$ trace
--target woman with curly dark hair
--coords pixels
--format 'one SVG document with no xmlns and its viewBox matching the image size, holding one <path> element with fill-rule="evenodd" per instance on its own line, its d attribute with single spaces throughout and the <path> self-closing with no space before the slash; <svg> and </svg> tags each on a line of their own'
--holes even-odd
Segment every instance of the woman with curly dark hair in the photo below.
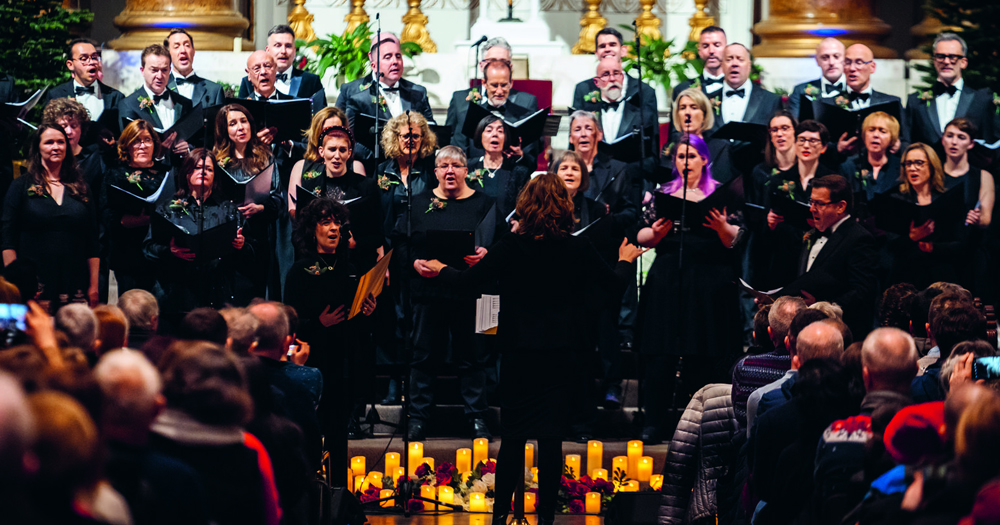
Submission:
<svg viewBox="0 0 1000 525">
<path fill-rule="evenodd" d="M 358 345 L 357 320 L 347 320 L 357 285 L 355 269 L 349 260 L 346 235 L 349 216 L 346 206 L 331 199 L 317 198 L 300 210 L 296 217 L 293 240 L 302 256 L 292 266 L 285 278 L 284 302 L 295 309 L 299 316 L 298 338 L 309 343 L 311 350 L 307 364 L 322 371 L 324 379 L 324 392 L 321 399 L 320 412 L 327 448 L 331 453 L 332 468 L 339 468 L 338 472 L 347 469 L 347 429 L 352 397 L 348 391 L 351 364 Z M 375 311 L 376 299 L 370 295 L 363 303 L 360 313 L 368 317 Z"/>
<path fill-rule="evenodd" d="M 565 185 L 557 175 L 544 174 L 529 181 L 518 197 L 517 208 L 521 218 L 515 234 L 503 236 L 477 264 L 461 272 L 436 260 L 416 260 L 413 267 L 424 277 L 439 276 L 440 284 L 466 289 L 497 280 L 503 303 L 497 333 L 502 354 L 500 390 L 502 402 L 501 419 L 504 439 L 498 456 L 493 524 L 505 523 L 514 489 L 523 480 L 524 446 L 528 438 L 538 438 L 539 495 L 537 507 L 540 525 L 553 523 L 562 465 L 561 442 L 569 414 L 576 401 L 572 395 L 582 377 L 582 370 L 577 369 L 590 339 L 579 327 L 595 321 L 594 292 L 601 293 L 602 304 L 619 305 L 628 281 L 634 273 L 633 261 L 644 251 L 623 240 L 614 272 L 600 257 L 589 241 L 571 235 L 574 227 L 573 205 Z"/>
<path fill-rule="evenodd" d="M 97 219 L 91 192 L 78 169 L 65 132 L 57 124 L 47 123 L 39 126 L 30 145 L 27 173 L 12 183 L 5 197 L 2 221 L 3 262 L 5 266 L 20 258 L 34 265 L 38 273 L 38 290 L 21 291 L 25 299 L 36 298 L 49 302 L 52 311 L 69 302 L 88 302 L 93 307 L 98 301 L 99 252 Z"/>
<path fill-rule="evenodd" d="M 530 178 L 535 166 L 527 163 L 532 159 L 527 156 L 514 156 L 510 149 L 512 139 L 516 140 L 501 118 L 492 114 L 483 118 L 478 124 L 472 139 L 476 148 L 483 150 L 484 155 L 469 160 L 469 175 L 470 185 L 492 197 L 496 200 L 499 214 L 505 217 L 514 209 L 518 194 Z"/>
</svg>

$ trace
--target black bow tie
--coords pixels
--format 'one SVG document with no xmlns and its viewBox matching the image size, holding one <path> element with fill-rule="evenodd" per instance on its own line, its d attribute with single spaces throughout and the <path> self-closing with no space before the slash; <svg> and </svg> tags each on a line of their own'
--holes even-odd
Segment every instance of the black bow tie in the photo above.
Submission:
<svg viewBox="0 0 1000 525">
<path fill-rule="evenodd" d="M 723 81 L 722 77 L 716 78 L 711 78 L 705 77 L 703 83 L 706 87 L 710 86 L 714 84 L 721 84 Z"/>
<path fill-rule="evenodd" d="M 935 96 L 939 96 L 947 92 L 950 96 L 954 96 L 957 91 L 957 87 L 953 85 L 946 86 L 938 81 L 933 84 L 932 89 Z"/>
<path fill-rule="evenodd" d="M 92 95 L 95 94 L 95 89 L 94 85 L 86 87 L 80 86 L 75 86 L 75 95 L 78 96 L 88 93 Z"/>
<path fill-rule="evenodd" d="M 505 104 L 498 106 L 493 106 L 492 104 L 488 103 L 485 105 L 485 109 L 492 112 L 498 112 L 502 114 L 506 113 L 506 104 Z"/>
<path fill-rule="evenodd" d="M 823 94 L 839 93 L 845 90 L 844 89 L 843 85 L 838 83 L 839 84 L 824 84 L 823 89 Z"/>
<path fill-rule="evenodd" d="M 734 90 L 725 92 L 725 95 L 727 98 L 735 95 L 739 97 L 740 98 L 744 98 L 745 94 L 745 88 L 742 88 L 738 90 Z"/>
<path fill-rule="evenodd" d="M 602 111 L 611 110 L 617 110 L 619 107 L 621 102 L 620 100 L 609 102 L 602 99 L 601 104 Z"/>
<path fill-rule="evenodd" d="M 853 102 L 854 100 L 868 101 L 871 95 L 868 93 L 852 92 L 848 95 L 848 99 Z"/>
<path fill-rule="evenodd" d="M 400 88 L 398 83 L 393 87 L 387 87 L 383 85 L 381 86 L 381 90 L 386 93 L 399 92 Z"/>
<path fill-rule="evenodd" d="M 164 90 L 164 92 L 158 95 L 153 94 L 153 100 L 154 104 L 158 103 L 163 100 L 169 100 L 169 90 Z"/>
<path fill-rule="evenodd" d="M 279 80 L 283 82 L 287 82 L 289 78 L 289 74 L 286 72 L 284 73 L 280 73 L 276 74 L 276 80 Z"/>
<path fill-rule="evenodd" d="M 257 98 L 259 101 L 276 100 L 278 99 L 277 95 L 277 91 L 269 97 L 259 94 L 257 94 Z"/>
<path fill-rule="evenodd" d="M 829 229 L 828 230 L 822 231 L 814 230 L 813 236 L 817 241 L 821 238 L 829 238 L 830 234 Z"/>
<path fill-rule="evenodd" d="M 185 84 L 196 84 L 202 79 L 196 75 L 192 75 L 186 78 L 180 77 L 175 77 L 175 84 L 178 86 Z"/>
</svg>

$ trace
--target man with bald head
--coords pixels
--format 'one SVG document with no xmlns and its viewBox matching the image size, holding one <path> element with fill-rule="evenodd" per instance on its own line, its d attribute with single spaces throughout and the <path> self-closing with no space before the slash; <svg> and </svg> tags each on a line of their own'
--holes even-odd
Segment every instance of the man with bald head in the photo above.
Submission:
<svg viewBox="0 0 1000 525">
<path fill-rule="evenodd" d="M 272 27 L 268 33 L 265 51 L 275 59 L 276 90 L 292 98 L 303 98 L 312 99 L 314 104 L 313 112 L 325 106 L 326 95 L 319 76 L 299 69 L 294 66 L 294 62 L 297 55 L 294 30 L 290 26 L 281 24 Z M 238 98 L 246 98 L 251 93 L 252 83 L 248 76 L 242 80 L 238 94 Z"/>
<path fill-rule="evenodd" d="M 277 90 L 275 78 L 277 65 L 273 57 L 261 49 L 252 53 L 248 58 L 245 71 L 253 90 L 241 97 L 259 101 L 274 100 L 288 100 L 293 98 Z"/>
<path fill-rule="evenodd" d="M 720 120 L 724 123 L 735 122 L 747 122 L 767 125 L 774 112 L 781 108 L 781 98 L 748 79 L 752 66 L 752 58 L 749 50 L 743 44 L 735 43 L 726 46 L 723 56 L 724 85 L 721 91 L 721 109 L 719 114 L 722 118 L 717 120 L 716 127 L 721 127 Z"/>
<path fill-rule="evenodd" d="M 819 99 L 835 98 L 846 90 L 846 81 L 844 73 L 845 47 L 842 42 L 834 38 L 825 38 L 817 46 L 815 52 L 815 59 L 822 72 L 820 78 L 796 85 L 789 98 L 789 109 L 798 120 L 802 98 L 805 97 L 807 103 Z"/>
<path fill-rule="evenodd" d="M 874 434 L 872 428 L 872 414 L 876 409 L 894 412 L 911 404 L 910 385 L 917 372 L 917 352 L 915 342 L 909 334 L 896 328 L 877 328 L 865 338 L 862 348 L 862 372 L 866 395 L 862 401 L 860 413 L 856 416 L 833 422 L 824 432 L 817 448 L 814 476 L 815 484 L 812 511 L 815 515 L 843 516 L 860 502 L 868 488 L 869 481 L 855 481 L 857 474 L 865 468 L 866 451 Z"/>
<path fill-rule="evenodd" d="M 903 115 L 900 97 L 873 90 L 871 83 L 871 76 L 876 72 L 876 63 L 872 50 L 865 45 L 861 44 L 853 44 L 845 51 L 844 68 L 847 90 L 842 94 L 848 101 L 847 109 L 854 111 L 868 108 L 874 105 L 894 103 L 898 106 L 897 114 Z M 859 140 L 857 136 L 849 136 L 845 132 L 841 137 L 837 137 L 837 151 L 843 154 L 851 154 L 859 148 Z M 901 118 L 899 139 L 905 143 L 909 135 L 905 118 Z M 822 101 L 828 104 L 836 105 L 836 98 L 827 98 Z"/>
</svg>

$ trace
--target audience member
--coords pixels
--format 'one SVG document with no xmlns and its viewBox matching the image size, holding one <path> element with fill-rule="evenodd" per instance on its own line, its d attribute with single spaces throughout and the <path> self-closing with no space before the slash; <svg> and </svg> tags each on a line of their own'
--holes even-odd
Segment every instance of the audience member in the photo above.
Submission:
<svg viewBox="0 0 1000 525">
<path fill-rule="evenodd" d="M 941 367 L 946 357 L 951 355 L 952 348 L 959 343 L 976 339 L 985 339 L 985 320 L 981 314 L 963 294 L 946 292 L 938 296 L 932 301 L 927 326 L 928 337 L 933 339 L 939 352 L 935 354 L 932 348 L 927 357 L 937 355 L 933 363 L 924 368 L 923 374 L 913 380 L 912 393 L 914 402 L 922 402 L 944 400 L 945 394 L 939 380 Z"/>
<path fill-rule="evenodd" d="M 241 357 L 245 357 L 251 355 L 253 347 L 257 344 L 257 332 L 259 325 L 258 319 L 245 308 L 227 307 L 219 311 L 225 320 L 228 329 L 227 334 L 227 349 Z"/>
<path fill-rule="evenodd" d="M 97 320 L 97 339 L 95 343 L 95 353 L 98 358 L 110 351 L 126 347 L 128 345 L 129 331 L 128 321 L 123 311 L 116 306 L 108 305 L 100 305 L 92 310 Z"/>
<path fill-rule="evenodd" d="M 150 292 L 140 289 L 133 289 L 124 293 L 119 297 L 117 305 L 125 315 L 129 329 L 128 347 L 133 348 L 140 348 L 157 332 L 159 320 L 159 308 L 155 297 Z"/>
<path fill-rule="evenodd" d="M 92 309 L 84 303 L 73 303 L 62 307 L 55 314 L 55 327 L 66 335 L 70 346 L 78 348 L 90 357 L 97 349 L 98 337 L 98 320 Z"/>
<path fill-rule="evenodd" d="M 207 307 L 201 307 L 193 310 L 184 316 L 176 331 L 177 338 L 190 341 L 205 341 L 223 346 L 228 346 L 228 327 L 225 319 L 217 310 Z"/>
</svg>

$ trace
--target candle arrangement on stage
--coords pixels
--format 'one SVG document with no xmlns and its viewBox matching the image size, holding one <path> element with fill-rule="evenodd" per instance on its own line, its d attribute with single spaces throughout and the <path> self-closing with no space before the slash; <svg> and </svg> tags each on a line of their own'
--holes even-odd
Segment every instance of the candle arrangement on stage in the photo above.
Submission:
<svg viewBox="0 0 1000 525">
<path fill-rule="evenodd" d="M 443 459 L 435 466 L 435 459 L 424 455 L 424 443 L 410 443 L 408 451 L 410 475 L 400 465 L 401 453 L 391 452 L 385 455 L 385 472 L 366 471 L 366 457 L 360 456 L 351 457 L 351 467 L 348 471 L 349 480 L 362 504 L 393 497 L 395 488 L 401 480 L 412 479 L 420 489 L 414 489 L 414 494 L 440 503 L 430 503 L 415 499 L 406 502 L 408 512 L 430 512 L 451 510 L 443 504 L 454 505 L 469 513 L 491 513 L 494 502 L 496 460 L 489 457 L 488 441 L 475 439 L 471 448 L 461 448 L 455 451 L 454 458 Z M 643 455 L 642 441 L 630 441 L 627 445 L 627 455 L 612 458 L 610 469 L 603 468 L 603 442 L 590 440 L 587 445 L 586 458 L 579 454 L 565 455 L 559 496 L 561 513 L 580 514 L 603 514 L 618 492 L 661 491 L 663 479 L 662 475 L 653 475 L 653 457 Z M 535 466 L 536 451 L 534 443 L 528 443 L 525 448 L 524 482 L 525 492 L 525 513 L 536 512 L 538 470 Z M 379 503 L 382 508 L 392 508 L 401 503 L 390 500 Z"/>
</svg>

